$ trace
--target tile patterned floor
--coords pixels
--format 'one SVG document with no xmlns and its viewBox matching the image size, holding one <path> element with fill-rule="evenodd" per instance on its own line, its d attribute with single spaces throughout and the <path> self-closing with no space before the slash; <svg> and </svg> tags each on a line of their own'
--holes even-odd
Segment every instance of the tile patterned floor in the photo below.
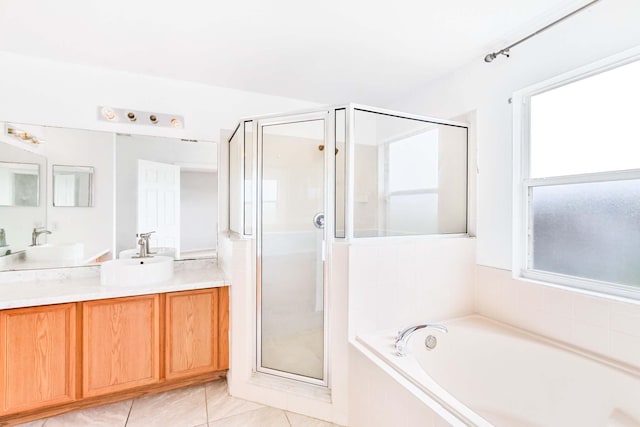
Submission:
<svg viewBox="0 0 640 427">
<path fill-rule="evenodd" d="M 21 427 L 183 427 L 339 427 L 334 424 L 236 398 L 229 396 L 225 379 L 198 385 L 93 408 L 73 412 L 20 425 Z"/>
</svg>

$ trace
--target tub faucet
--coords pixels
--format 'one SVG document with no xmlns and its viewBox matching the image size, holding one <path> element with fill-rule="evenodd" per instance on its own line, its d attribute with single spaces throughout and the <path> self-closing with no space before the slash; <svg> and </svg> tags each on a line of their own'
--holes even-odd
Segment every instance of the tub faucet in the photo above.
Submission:
<svg viewBox="0 0 640 427">
<path fill-rule="evenodd" d="M 52 234 L 50 231 L 43 228 L 42 229 L 34 228 L 32 232 L 32 245 L 30 246 L 37 246 L 38 244 L 38 239 L 39 235 L 44 234 Z"/>
<path fill-rule="evenodd" d="M 443 333 L 447 333 L 448 329 L 444 325 L 438 324 L 422 324 L 418 325 L 410 326 L 398 332 L 398 333 L 395 339 L 395 348 L 397 356 L 407 356 L 407 348 L 409 340 L 413 333 L 419 330 L 424 328 L 437 330 Z"/>
</svg>

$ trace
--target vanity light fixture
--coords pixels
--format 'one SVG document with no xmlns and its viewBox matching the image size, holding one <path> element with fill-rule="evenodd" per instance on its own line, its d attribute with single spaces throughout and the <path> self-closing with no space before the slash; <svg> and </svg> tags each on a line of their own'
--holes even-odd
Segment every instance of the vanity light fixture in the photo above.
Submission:
<svg viewBox="0 0 640 427">
<path fill-rule="evenodd" d="M 97 120 L 115 123 L 155 126 L 180 129 L 184 129 L 184 117 L 179 115 L 171 114 L 157 113 L 153 112 L 119 108 L 107 106 L 97 106 Z"/>
<path fill-rule="evenodd" d="M 23 141 L 34 145 L 38 145 L 44 142 L 43 140 L 34 135 L 22 130 L 10 127 L 7 127 L 7 134 L 12 136 Z"/>
</svg>

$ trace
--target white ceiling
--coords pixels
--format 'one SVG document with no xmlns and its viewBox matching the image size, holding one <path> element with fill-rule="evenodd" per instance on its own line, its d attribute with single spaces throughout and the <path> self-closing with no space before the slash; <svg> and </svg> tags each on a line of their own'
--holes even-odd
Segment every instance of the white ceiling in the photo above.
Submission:
<svg viewBox="0 0 640 427">
<path fill-rule="evenodd" d="M 326 103 L 358 102 L 384 106 L 425 83 L 472 60 L 482 61 L 485 54 L 552 20 L 568 10 L 584 4 L 586 0 L 386 0 L 280 0 L 182 1 L 150 0 L 38 0 L 0 0 L 0 50 L 74 63 L 79 63 Z"/>
</svg>

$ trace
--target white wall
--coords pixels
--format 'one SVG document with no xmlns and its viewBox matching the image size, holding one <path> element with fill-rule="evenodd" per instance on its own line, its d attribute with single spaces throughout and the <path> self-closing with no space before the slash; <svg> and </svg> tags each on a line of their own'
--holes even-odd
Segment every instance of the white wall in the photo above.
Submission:
<svg viewBox="0 0 640 427">
<path fill-rule="evenodd" d="M 217 245 L 218 199 L 218 178 L 216 172 L 197 172 L 181 171 L 180 183 L 181 189 L 180 197 L 181 201 L 181 251 L 208 249 L 215 249 Z"/>
<path fill-rule="evenodd" d="M 114 199 L 112 190 L 114 177 L 113 158 L 114 135 L 106 132 L 95 132 L 72 129 L 47 128 L 43 131 L 46 142 L 45 150 L 47 158 L 47 229 L 53 233 L 46 238 L 49 243 L 71 243 L 80 242 L 84 243 L 85 258 L 91 257 L 106 250 L 113 251 L 113 234 L 114 218 L 113 211 Z M 94 207 L 53 207 L 52 169 L 53 165 L 90 166 L 94 168 Z"/>
<path fill-rule="evenodd" d="M 40 227 L 45 225 L 46 217 L 46 198 L 45 194 L 46 190 L 47 164 L 45 156 L 21 149 L 0 141 L 0 162 L 30 163 L 39 165 L 39 205 L 34 207 L 22 206 L 0 206 L 0 228 L 5 228 L 6 242 L 10 247 L 10 250 L 14 252 L 24 250 L 26 246 L 31 245 L 31 232 L 34 227 Z M 0 184 L 0 191 L 4 191 L 2 186 Z M 0 251 L 0 255 L 6 252 L 7 251 Z"/>
<path fill-rule="evenodd" d="M 409 97 L 397 101 L 392 108 L 416 113 L 440 117 L 453 117 L 476 109 L 478 154 L 478 182 L 477 263 L 484 265 L 508 269 L 511 265 L 512 119 L 512 110 L 508 100 L 514 91 L 640 44 L 640 3 L 636 0 L 606 0 L 598 3 L 581 13 L 512 49 L 511 58 L 499 57 L 487 65 L 480 56 L 473 62 L 416 91 Z M 499 49 L 505 46 L 495 46 Z"/>
<path fill-rule="evenodd" d="M 112 131 L 124 133 L 164 136 L 217 141 L 221 128 L 232 128 L 240 117 L 306 108 L 317 104 L 300 100 L 181 81 L 166 79 L 75 64 L 57 62 L 4 52 L 0 52 L 0 91 L 3 101 L 0 105 L 0 120 L 76 128 Z M 182 114 L 185 119 L 185 129 L 171 129 L 140 125 L 118 124 L 97 121 L 97 105 L 103 105 L 164 113 Z"/>
</svg>

